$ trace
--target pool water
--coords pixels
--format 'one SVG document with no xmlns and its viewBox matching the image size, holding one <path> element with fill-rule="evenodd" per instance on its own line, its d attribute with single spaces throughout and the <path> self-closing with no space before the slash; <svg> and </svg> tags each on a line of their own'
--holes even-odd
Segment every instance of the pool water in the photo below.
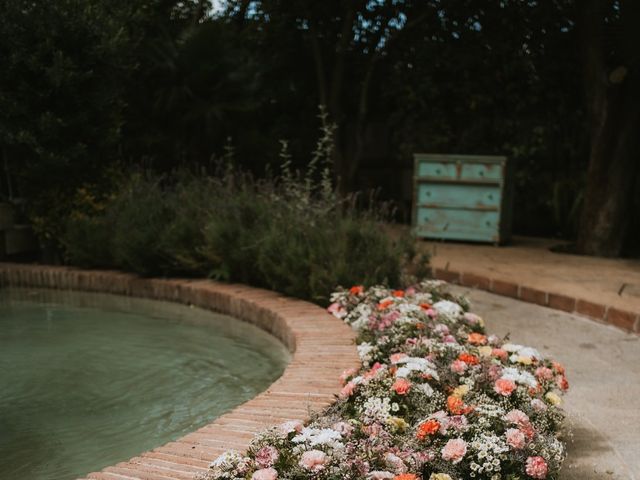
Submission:
<svg viewBox="0 0 640 480">
<path fill-rule="evenodd" d="M 200 427 L 264 390 L 281 375 L 290 356 L 279 341 L 258 328 L 228 316 L 170 303 L 98 294 L 19 289 L 0 290 L 0 479 L 59 480 L 73 479 L 166 443 Z"/>
</svg>

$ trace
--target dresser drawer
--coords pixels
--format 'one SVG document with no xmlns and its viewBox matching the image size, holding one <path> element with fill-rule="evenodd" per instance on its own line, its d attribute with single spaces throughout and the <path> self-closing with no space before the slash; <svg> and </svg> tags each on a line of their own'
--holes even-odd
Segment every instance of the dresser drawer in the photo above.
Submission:
<svg viewBox="0 0 640 480">
<path fill-rule="evenodd" d="M 429 238 L 479 241 L 486 242 L 500 242 L 500 221 L 499 212 L 457 209 L 418 207 L 416 214 L 416 233 L 421 236 Z"/>
<path fill-rule="evenodd" d="M 424 161 L 420 161 L 417 166 L 417 173 L 419 178 L 427 178 L 437 180 L 454 180 L 458 178 L 458 173 L 457 164 L 450 162 Z"/>
<path fill-rule="evenodd" d="M 502 164 L 488 163 L 470 163 L 461 165 L 460 174 L 460 180 L 467 181 L 477 181 L 481 182 L 486 181 L 492 181 L 498 183 L 502 181 L 504 174 L 504 170 Z"/>
<path fill-rule="evenodd" d="M 501 191 L 499 186 L 481 185 L 462 185 L 454 184 L 425 182 L 417 184 L 417 198 L 418 206 L 458 208 L 493 210 L 498 210 L 501 202 Z"/>
</svg>

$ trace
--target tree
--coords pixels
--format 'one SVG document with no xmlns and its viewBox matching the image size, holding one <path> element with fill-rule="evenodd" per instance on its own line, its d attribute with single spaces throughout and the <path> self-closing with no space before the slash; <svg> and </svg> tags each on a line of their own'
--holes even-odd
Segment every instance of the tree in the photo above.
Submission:
<svg viewBox="0 0 640 480">
<path fill-rule="evenodd" d="M 640 193 L 635 189 L 640 171 L 640 57 L 638 53 L 640 42 L 640 5 L 634 0 L 609 1 L 605 0 L 585 0 L 582 5 L 580 24 L 583 42 L 585 88 L 590 117 L 590 133 L 591 143 L 585 199 L 578 239 L 578 249 L 583 253 L 592 255 L 617 256 L 621 254 L 632 221 L 634 200 Z"/>
</svg>

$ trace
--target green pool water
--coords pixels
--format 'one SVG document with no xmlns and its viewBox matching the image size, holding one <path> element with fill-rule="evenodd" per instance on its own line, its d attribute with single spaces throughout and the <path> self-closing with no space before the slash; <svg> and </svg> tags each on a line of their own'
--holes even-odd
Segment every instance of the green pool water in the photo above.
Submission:
<svg viewBox="0 0 640 480">
<path fill-rule="evenodd" d="M 106 295 L 38 290 L 0 289 L 0 479 L 67 480 L 124 460 L 177 438 L 205 424 L 264 390 L 281 375 L 289 359 L 289 354 L 280 342 L 256 327 L 224 315 L 170 303 Z"/>
</svg>

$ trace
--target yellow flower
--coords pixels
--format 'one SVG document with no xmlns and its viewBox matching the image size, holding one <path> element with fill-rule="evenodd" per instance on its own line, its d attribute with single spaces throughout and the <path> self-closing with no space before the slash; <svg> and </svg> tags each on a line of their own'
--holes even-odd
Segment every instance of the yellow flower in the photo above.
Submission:
<svg viewBox="0 0 640 480">
<path fill-rule="evenodd" d="M 554 392 L 548 392 L 545 396 L 546 400 L 551 404 L 555 406 L 561 405 L 562 401 L 561 397 Z"/>
<path fill-rule="evenodd" d="M 452 478 L 450 475 L 443 473 L 433 473 L 429 478 L 429 480 L 452 480 Z"/>
<path fill-rule="evenodd" d="M 491 346 L 482 346 L 478 348 L 478 349 L 480 356 L 487 357 L 491 356 L 492 350 L 493 350 Z"/>
<path fill-rule="evenodd" d="M 453 390 L 452 395 L 453 396 L 457 398 L 462 398 L 469 392 L 470 388 L 468 385 L 461 385 L 459 386 Z"/>
<path fill-rule="evenodd" d="M 406 430 L 409 426 L 409 425 L 403 418 L 399 417 L 391 417 L 389 418 L 388 418 L 387 422 L 390 426 L 396 430 L 401 432 Z"/>
<path fill-rule="evenodd" d="M 531 365 L 532 363 L 532 359 L 531 357 L 523 356 L 519 356 L 517 360 L 519 364 L 520 363 L 526 365 Z"/>
</svg>

